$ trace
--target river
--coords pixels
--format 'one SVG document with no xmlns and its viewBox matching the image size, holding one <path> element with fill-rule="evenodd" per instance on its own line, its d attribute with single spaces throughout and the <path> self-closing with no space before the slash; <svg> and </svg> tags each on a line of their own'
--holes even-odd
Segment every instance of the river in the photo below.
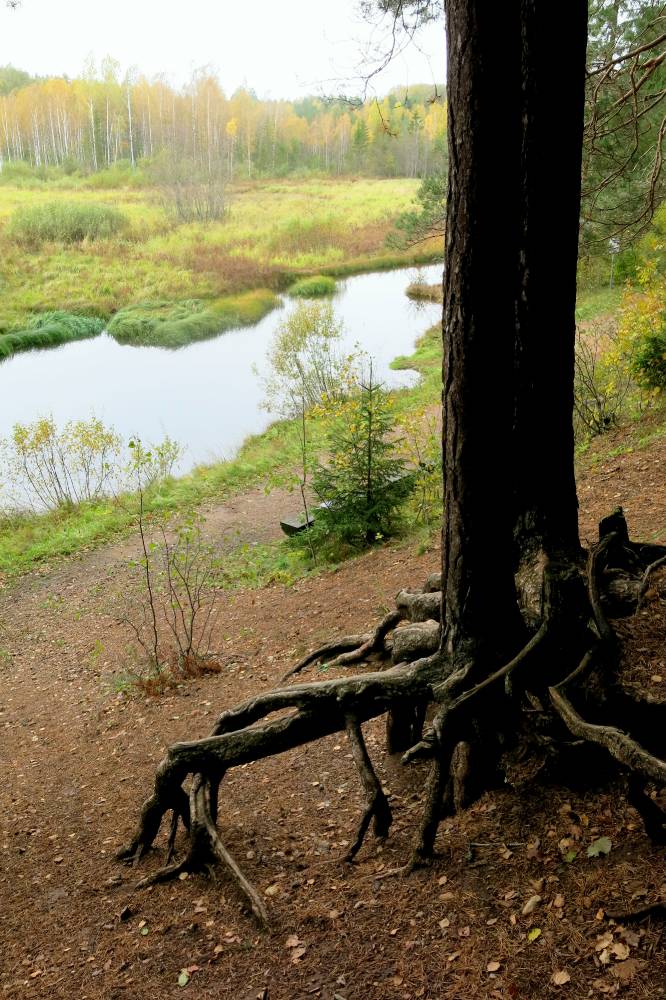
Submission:
<svg viewBox="0 0 666 1000">
<path fill-rule="evenodd" d="M 20 353 L 0 364 L 0 437 L 6 437 L 16 422 L 26 423 L 51 414 L 58 425 L 95 415 L 116 429 L 125 439 L 137 434 L 145 442 L 156 442 L 168 435 L 186 449 L 176 471 L 182 474 L 196 465 L 232 457 L 247 436 L 263 431 L 275 417 L 262 408 L 262 383 L 252 367 L 261 367 L 275 330 L 298 303 L 285 296 L 282 304 L 255 326 L 230 330 L 217 337 L 175 350 L 120 345 L 108 334 L 50 349 Z M 398 355 L 411 353 L 418 336 L 441 316 L 441 304 L 412 302 L 405 294 L 406 287 L 417 275 L 430 284 L 441 280 L 442 265 L 362 274 L 341 281 L 333 300 L 335 311 L 344 326 L 343 347 L 351 349 L 357 342 L 374 360 L 378 376 L 389 385 L 405 385 L 411 373 L 390 371 L 389 362 Z"/>
</svg>

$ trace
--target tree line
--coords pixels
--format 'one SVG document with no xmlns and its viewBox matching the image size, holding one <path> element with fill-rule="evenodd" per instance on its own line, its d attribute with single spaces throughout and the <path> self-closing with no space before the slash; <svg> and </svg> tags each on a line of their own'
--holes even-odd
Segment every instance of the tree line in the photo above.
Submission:
<svg viewBox="0 0 666 1000">
<path fill-rule="evenodd" d="M 92 66 L 78 78 L 54 77 L 36 79 L 10 66 L 0 68 L 0 165 L 21 160 L 35 168 L 51 167 L 94 172 L 125 162 L 134 168 L 141 160 L 160 158 L 193 162 L 202 168 L 232 177 L 280 176 L 307 169 L 334 174 L 353 172 L 382 176 L 425 177 L 442 157 L 446 142 L 446 108 L 440 98 L 441 89 L 426 84 L 392 91 L 383 98 L 363 101 L 306 97 L 297 101 L 259 99 L 251 89 L 239 88 L 228 98 L 215 74 L 207 70 L 196 71 L 187 85 L 177 90 L 163 77 L 153 79 L 130 73 L 121 78 L 117 63 L 107 58 L 98 71 Z"/>
</svg>

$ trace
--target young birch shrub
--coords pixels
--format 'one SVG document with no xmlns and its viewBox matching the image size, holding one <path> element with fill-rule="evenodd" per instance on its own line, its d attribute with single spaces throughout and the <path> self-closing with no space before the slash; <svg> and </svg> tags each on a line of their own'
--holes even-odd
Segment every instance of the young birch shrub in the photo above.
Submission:
<svg viewBox="0 0 666 1000">
<path fill-rule="evenodd" d="M 414 489 L 409 502 L 409 510 L 414 512 L 416 521 L 424 525 L 441 520 L 443 505 L 442 450 L 441 418 L 428 407 L 423 407 L 403 415 L 400 422 L 400 453 L 409 468 L 414 470 Z"/>
<path fill-rule="evenodd" d="M 121 437 L 112 429 L 107 427 L 98 418 L 69 422 L 59 429 L 52 417 L 45 417 L 29 424 L 15 424 L 9 441 L 2 441 L 2 451 L 6 491 L 15 506 L 41 511 L 74 506 L 83 502 L 92 502 L 115 492 L 122 447 Z"/>
<path fill-rule="evenodd" d="M 638 383 L 646 389 L 656 392 L 666 389 L 666 277 L 651 267 L 642 270 L 639 274 L 640 288 L 627 293 L 623 302 L 619 332 L 619 348 L 626 365 Z"/>
<path fill-rule="evenodd" d="M 38 513 L 95 502 L 107 497 L 116 497 L 137 485 L 132 463 L 127 464 L 127 455 L 119 434 L 96 417 L 67 423 L 59 428 L 52 417 L 43 417 L 30 424 L 15 424 L 10 439 L 0 441 L 0 478 L 11 508 L 30 509 Z M 142 471 L 144 489 L 169 476 L 180 453 L 180 447 L 168 437 L 151 451 L 151 460 Z"/>
<path fill-rule="evenodd" d="M 619 425 L 629 406 L 630 401 L 634 396 L 636 403 L 639 391 L 633 380 L 629 369 L 620 356 L 618 350 L 617 334 L 612 324 L 598 322 L 588 325 L 585 329 L 577 328 L 576 335 L 574 392 L 574 429 L 577 442 L 581 442 L 604 433 Z"/>
<path fill-rule="evenodd" d="M 339 349 L 344 327 L 336 318 L 331 302 L 302 302 L 278 327 L 268 351 L 268 375 L 263 378 L 265 394 L 264 407 L 270 411 L 285 417 L 297 417 L 304 405 L 306 410 L 346 395 L 351 373 L 355 366 L 355 355 L 344 356 Z"/>
<path fill-rule="evenodd" d="M 154 449 L 146 448 L 138 438 L 130 442 L 132 452 L 131 471 L 135 482 L 137 503 L 136 524 L 140 548 L 139 558 L 131 563 L 135 579 L 134 594 L 126 599 L 124 612 L 116 619 L 128 629 L 138 649 L 141 668 L 137 683 L 146 689 L 155 691 L 184 678 L 218 670 L 220 664 L 211 653 L 211 640 L 218 613 L 215 597 L 214 583 L 221 571 L 221 561 L 213 545 L 204 539 L 204 518 L 195 511 L 171 520 L 168 516 L 151 516 L 146 509 L 147 494 L 159 483 L 178 456 L 177 446 L 171 441 Z"/>
</svg>

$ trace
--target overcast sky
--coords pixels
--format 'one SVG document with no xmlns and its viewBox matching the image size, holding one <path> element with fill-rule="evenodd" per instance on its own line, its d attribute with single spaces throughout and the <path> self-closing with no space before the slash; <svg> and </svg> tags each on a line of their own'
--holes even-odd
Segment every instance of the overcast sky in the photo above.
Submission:
<svg viewBox="0 0 666 1000">
<path fill-rule="evenodd" d="M 110 0 L 22 0 L 17 10 L 6 7 L 6 0 L 0 0 L 0 65 L 9 63 L 37 75 L 79 74 L 90 55 L 98 62 L 108 54 L 120 62 L 123 70 L 134 66 L 149 76 L 165 73 L 174 84 L 182 85 L 195 69 L 208 65 L 216 69 L 227 93 L 244 84 L 253 87 L 260 97 L 292 97 L 313 92 L 360 91 L 355 81 L 364 52 L 378 46 L 386 48 L 386 30 L 373 30 L 357 15 L 357 0 Z M 440 81 L 444 78 L 444 27 L 439 24 L 422 29 L 417 45 L 412 44 L 373 82 L 374 92 L 384 92 L 397 84 Z"/>
</svg>

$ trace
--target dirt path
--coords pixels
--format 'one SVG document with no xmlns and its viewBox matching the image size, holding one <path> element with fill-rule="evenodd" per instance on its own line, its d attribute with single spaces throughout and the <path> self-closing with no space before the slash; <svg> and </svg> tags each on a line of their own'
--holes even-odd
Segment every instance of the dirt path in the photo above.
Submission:
<svg viewBox="0 0 666 1000">
<path fill-rule="evenodd" d="M 3 734 L 4 781 L 0 794 L 0 986 L 7 997 L 153 1000 L 174 997 L 288 1000 L 311 997 L 327 1000 L 506 997 L 666 996 L 662 929 L 655 923 L 613 934 L 616 950 L 605 965 L 598 939 L 609 930 L 598 912 L 603 905 L 629 908 L 666 894 L 665 854 L 648 846 L 635 814 L 611 788 L 585 797 L 537 787 L 522 799 L 502 790 L 486 796 L 462 817 L 444 824 L 437 844 L 442 855 L 431 870 L 406 878 L 388 875 L 407 858 L 413 822 L 421 806 L 424 767 L 405 770 L 382 754 L 380 722 L 368 726 L 368 744 L 391 795 L 396 821 L 385 848 L 369 842 L 352 868 L 339 860 L 354 831 L 362 800 L 343 736 L 232 772 L 223 787 L 221 825 L 225 841 L 266 896 L 274 923 L 270 935 L 259 935 L 228 882 L 197 878 L 136 894 L 136 873 L 113 862 L 113 852 L 126 841 L 165 745 L 180 738 L 205 735 L 218 711 L 249 694 L 272 686 L 297 655 L 328 635 L 364 629 L 388 607 L 401 585 L 420 582 L 437 563 L 437 551 L 416 554 L 410 545 L 382 549 L 292 587 L 223 594 L 218 647 L 236 655 L 223 674 L 197 681 L 160 698 L 125 697 L 114 689 L 127 670 L 126 636 L 112 616 L 133 544 L 125 540 L 24 578 L 0 595 L 0 722 Z M 618 503 L 625 505 L 633 535 L 666 539 L 666 438 L 591 466 L 579 479 L 582 536 L 592 538 L 598 518 Z M 207 512 L 212 538 L 257 541 L 276 537 L 279 508 L 294 499 L 255 492 Z M 665 602 L 656 600 L 628 640 L 654 696 L 666 697 Z M 607 858 L 588 859 L 584 847 L 600 834 L 610 836 L 614 847 Z M 543 897 L 531 916 L 520 915 L 527 898 Z M 572 864 L 563 863 L 561 844 L 579 852 Z M 571 976 L 561 987 L 551 981 L 557 971 Z M 180 971 L 189 968 L 189 985 L 178 986 Z"/>
</svg>

